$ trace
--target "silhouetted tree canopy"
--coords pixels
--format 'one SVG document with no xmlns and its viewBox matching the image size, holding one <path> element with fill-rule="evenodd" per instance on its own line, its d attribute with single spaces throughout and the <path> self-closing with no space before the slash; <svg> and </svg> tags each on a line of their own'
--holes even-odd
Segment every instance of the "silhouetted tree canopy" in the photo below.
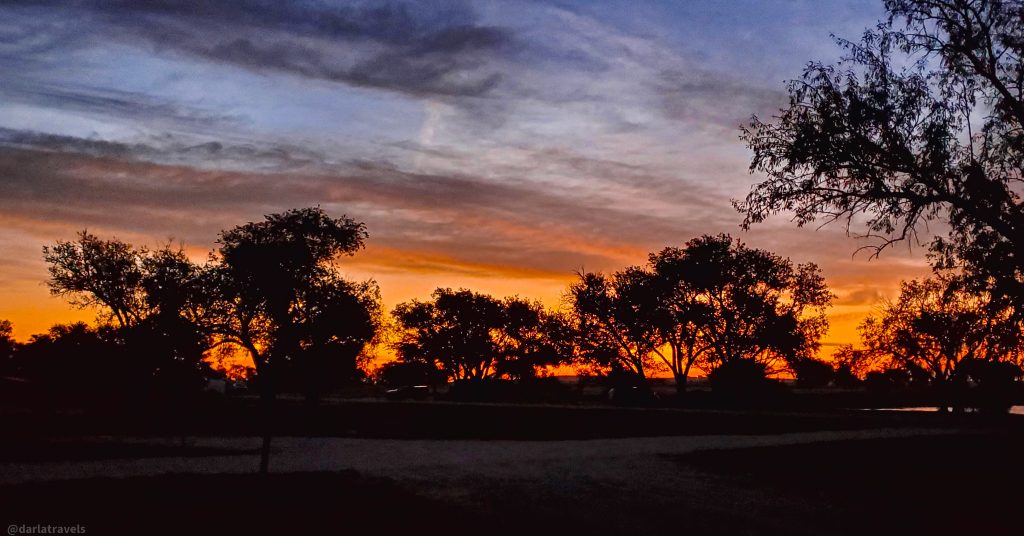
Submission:
<svg viewBox="0 0 1024 536">
<path fill-rule="evenodd" d="M 825 311 L 835 297 L 828 289 L 818 267 L 812 263 L 795 265 L 789 260 L 764 250 L 750 248 L 726 235 L 705 236 L 689 241 L 683 250 L 662 252 L 664 257 L 675 259 L 695 295 L 694 300 L 705 306 L 704 319 L 700 325 L 701 335 L 709 349 L 701 361 L 703 367 L 709 371 L 724 363 L 743 359 L 756 361 L 764 365 L 769 373 L 778 372 L 803 359 L 813 358 L 828 327 Z"/>
<path fill-rule="evenodd" d="M 197 322 L 202 289 L 199 284 L 200 268 L 190 261 L 181 249 L 168 246 L 152 251 L 117 240 L 103 240 L 83 230 L 77 240 L 44 247 L 44 258 L 49 265 L 50 279 L 48 283 L 53 294 L 67 297 L 74 305 L 99 309 L 102 320 L 114 321 L 115 330 L 106 329 L 103 339 L 112 354 L 134 356 L 127 369 L 135 372 L 133 381 L 144 383 L 157 392 L 169 395 L 197 390 L 209 368 L 202 358 L 207 346 L 205 332 Z"/>
<path fill-rule="evenodd" d="M 445 373 L 438 369 L 434 364 L 420 361 L 406 361 L 396 360 L 381 365 L 376 373 L 377 379 L 386 386 L 393 387 L 416 385 L 422 385 L 435 386 L 446 381 Z"/>
<path fill-rule="evenodd" d="M 283 381 L 294 372 L 306 378 L 307 393 L 315 398 L 321 384 L 319 379 L 340 361 L 351 375 L 356 358 L 375 337 L 380 321 L 379 290 L 374 282 L 350 283 L 341 276 L 337 263 L 339 257 L 353 254 L 362 248 L 367 235 L 363 224 L 346 217 L 332 218 L 319 208 L 304 208 L 266 216 L 264 221 L 248 223 L 223 232 L 218 242 L 221 246 L 203 275 L 204 293 L 208 298 L 202 322 L 221 343 L 237 343 L 250 352 L 265 396 L 272 396 L 275 382 Z"/>
<path fill-rule="evenodd" d="M 5 374 L 11 372 L 12 361 L 17 344 L 13 337 L 13 325 L 8 319 L 0 320 L 0 374 Z"/>
<path fill-rule="evenodd" d="M 123 345 L 119 344 L 114 337 L 112 329 L 96 329 L 80 322 L 66 325 L 55 325 L 45 333 L 31 336 L 29 340 L 17 353 L 15 358 L 18 375 L 25 378 L 38 388 L 50 401 L 72 401 L 77 404 L 89 404 L 99 402 L 122 402 L 144 396 L 151 385 L 149 381 L 151 370 L 139 360 L 130 359 Z"/>
<path fill-rule="evenodd" d="M 1024 157 L 1024 6 L 1020 2 L 980 0 L 886 0 L 889 20 L 866 32 L 860 42 L 838 41 L 847 54 L 839 64 L 810 63 L 801 78 L 788 84 L 789 105 L 769 123 L 755 117 L 742 136 L 754 153 L 751 169 L 768 176 L 736 207 L 746 214 L 745 225 L 754 224 L 779 211 L 794 211 L 797 224 L 842 220 L 849 227 L 860 214 L 867 218 L 866 234 L 882 238 L 876 252 L 896 241 L 914 237 L 929 220 L 948 223 L 949 234 L 931 243 L 939 266 L 963 263 L 981 285 L 1018 303 L 1024 298 L 1024 216 L 1019 197 Z"/>
<path fill-rule="evenodd" d="M 768 378 L 768 370 L 765 364 L 756 361 L 752 359 L 742 358 L 725 362 L 719 365 L 708 374 L 708 381 L 714 393 L 720 396 L 722 400 L 731 403 L 748 404 L 754 401 L 762 400 L 772 393 L 773 388 L 777 386 L 777 382 Z"/>
<path fill-rule="evenodd" d="M 316 207 L 268 215 L 264 221 L 246 224 L 221 233 L 219 249 L 203 267 L 190 261 L 182 249 L 168 246 L 152 251 L 117 240 L 103 240 L 83 230 L 74 242 L 59 242 L 43 249 L 49 266 L 51 291 L 80 306 L 99 308 L 103 319 L 113 321 L 117 328 L 107 338 L 135 357 L 132 366 L 144 364 L 161 386 L 194 384 L 209 370 L 203 359 L 205 350 L 233 342 L 250 352 L 264 388 L 272 390 L 270 362 L 278 368 L 276 381 L 299 386 L 314 400 L 322 390 L 356 378 L 364 347 L 376 337 L 381 317 L 379 290 L 374 282 L 351 283 L 342 278 L 336 264 L 338 257 L 360 250 L 367 235 L 363 225 L 347 218 L 333 219 Z"/>
<path fill-rule="evenodd" d="M 796 376 L 796 386 L 806 388 L 819 388 L 828 386 L 836 377 L 836 372 L 831 364 L 817 359 L 810 358 L 799 361 L 793 365 L 793 371 Z"/>
<path fill-rule="evenodd" d="M 1019 363 L 1024 355 L 1024 338 L 1011 310 L 1005 309 L 1000 312 L 993 309 L 987 295 L 968 291 L 955 280 L 938 278 L 903 282 L 899 299 L 885 304 L 877 315 L 869 316 L 860 327 L 864 349 L 857 354 L 858 359 L 872 363 L 877 367 L 907 371 L 914 378 L 925 380 L 940 390 L 940 394 L 948 395 L 955 386 L 968 380 L 967 370 L 983 371 L 985 366 L 973 363 Z"/>
<path fill-rule="evenodd" d="M 580 273 L 577 281 L 570 286 L 567 295 L 567 300 L 571 310 L 572 327 L 576 330 L 577 360 L 596 364 L 600 367 L 627 371 L 641 379 L 646 378 L 649 369 L 654 366 L 653 350 L 659 343 L 657 311 L 658 295 L 652 279 L 643 269 L 634 267 L 608 276 L 597 273 Z"/>
<path fill-rule="evenodd" d="M 71 304 L 81 307 L 96 307 L 105 312 L 122 327 L 135 324 L 145 317 L 146 307 L 142 282 L 145 277 L 142 262 L 145 252 L 135 249 L 129 244 L 116 239 L 102 240 L 86 231 L 81 231 L 76 241 L 58 241 L 55 245 L 43 247 L 44 260 L 49 264 L 50 279 L 48 283 L 52 294 L 67 298 Z"/>
<path fill-rule="evenodd" d="M 400 359 L 405 362 L 418 362 L 432 365 L 453 380 L 499 378 L 521 379 L 535 376 L 539 367 L 557 363 L 560 357 L 545 335 L 546 314 L 540 305 L 517 298 L 497 299 L 491 296 L 463 289 L 456 291 L 440 288 L 435 290 L 430 301 L 415 300 L 397 305 L 393 312 L 400 334 L 394 346 Z"/>
<path fill-rule="evenodd" d="M 732 360 L 755 360 L 771 373 L 779 372 L 801 360 L 813 358 L 818 348 L 818 341 L 827 329 L 826 309 L 833 298 L 815 264 L 799 265 L 763 250 L 752 249 L 726 235 L 706 235 L 692 240 L 681 248 L 666 248 L 650 256 L 648 266 L 630 268 L 608 275 L 585 273 L 569 288 L 568 297 L 584 357 L 602 366 L 621 368 L 642 377 L 659 362 L 674 374 L 679 392 L 685 391 L 686 379 L 694 363 L 709 372 Z"/>
</svg>

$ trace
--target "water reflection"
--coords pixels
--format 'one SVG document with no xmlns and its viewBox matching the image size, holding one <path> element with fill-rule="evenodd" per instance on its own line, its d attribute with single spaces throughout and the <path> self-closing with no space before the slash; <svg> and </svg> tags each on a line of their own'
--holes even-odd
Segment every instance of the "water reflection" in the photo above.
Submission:
<svg viewBox="0 0 1024 536">
<path fill-rule="evenodd" d="M 866 408 L 870 411 L 900 411 L 923 412 L 937 412 L 938 408 L 934 406 L 918 406 L 916 407 L 881 408 Z M 1011 407 L 1008 413 L 1020 415 L 1024 415 L 1024 405 L 1011 406 Z M 966 409 L 965 412 L 973 412 L 973 409 Z"/>
</svg>

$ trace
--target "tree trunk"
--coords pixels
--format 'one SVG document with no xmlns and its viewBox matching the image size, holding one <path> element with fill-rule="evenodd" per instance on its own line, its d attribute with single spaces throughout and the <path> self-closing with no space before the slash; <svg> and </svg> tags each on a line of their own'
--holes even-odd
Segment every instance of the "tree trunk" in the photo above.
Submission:
<svg viewBox="0 0 1024 536">
<path fill-rule="evenodd" d="M 270 451 L 273 427 L 273 414 L 275 395 L 272 377 L 268 364 L 264 361 L 262 370 L 258 372 L 262 377 L 260 383 L 260 408 L 262 420 L 262 440 L 260 454 L 260 464 L 259 473 L 266 475 L 269 471 L 269 463 Z"/>
<path fill-rule="evenodd" d="M 321 393 L 319 372 L 323 369 L 319 360 L 319 356 L 308 356 L 305 357 L 307 361 L 304 366 L 305 408 L 309 411 L 315 410 L 319 406 Z"/>
<path fill-rule="evenodd" d="M 265 432 L 262 438 L 259 473 L 263 475 L 267 475 L 269 471 L 269 460 L 271 444 L 271 436 L 269 433 Z"/>
<path fill-rule="evenodd" d="M 262 417 L 262 440 L 260 454 L 260 466 L 259 470 L 260 474 L 267 474 L 269 469 L 269 459 L 272 435 L 273 403 L 274 396 L 272 390 L 266 387 L 261 385 L 261 404 L 260 402 Z"/>
<path fill-rule="evenodd" d="M 687 375 L 684 373 L 674 373 L 676 392 L 677 398 L 682 398 L 685 396 L 687 389 Z"/>
</svg>

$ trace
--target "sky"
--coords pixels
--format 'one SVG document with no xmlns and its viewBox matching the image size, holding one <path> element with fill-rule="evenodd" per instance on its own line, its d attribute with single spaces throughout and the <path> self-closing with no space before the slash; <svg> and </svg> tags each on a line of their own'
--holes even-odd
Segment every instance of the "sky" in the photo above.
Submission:
<svg viewBox="0 0 1024 536">
<path fill-rule="evenodd" d="M 196 260 L 205 259 L 221 230 L 291 208 L 314 206 L 367 223 L 368 247 L 341 265 L 348 278 L 377 280 L 387 308 L 445 286 L 534 298 L 556 307 L 576 270 L 611 271 L 644 262 L 648 253 L 708 233 L 724 232 L 799 262 L 817 262 L 837 295 L 826 346 L 856 341 L 855 325 L 885 297 L 895 297 L 900 280 L 928 273 L 924 247 L 898 247 L 873 260 L 842 227 L 797 228 L 784 213 L 746 232 L 729 200 L 743 197 L 759 177 L 748 172 L 751 154 L 738 135 L 753 114 L 769 119 L 786 102 L 785 85 L 811 60 L 835 61 L 839 53 L 831 35 L 854 39 L 884 15 L 880 0 L 506 1 L 442 2 L 369 2 L 0 0 L 0 318 L 10 319 L 20 340 L 57 322 L 96 318 L 48 294 L 41 248 L 83 230 L 149 247 L 181 242 Z"/>
</svg>

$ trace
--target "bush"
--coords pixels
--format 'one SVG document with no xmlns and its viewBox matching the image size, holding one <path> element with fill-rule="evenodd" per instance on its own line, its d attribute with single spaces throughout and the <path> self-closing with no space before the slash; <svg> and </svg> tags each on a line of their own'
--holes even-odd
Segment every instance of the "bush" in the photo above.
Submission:
<svg viewBox="0 0 1024 536">
<path fill-rule="evenodd" d="M 831 365 L 822 361 L 815 359 L 804 359 L 794 364 L 793 368 L 796 375 L 796 386 L 803 388 L 819 388 L 828 386 L 835 377 L 835 373 Z"/>
<path fill-rule="evenodd" d="M 908 372 L 898 369 L 889 369 L 884 371 L 871 371 L 865 376 L 864 384 L 868 392 L 878 394 L 886 394 L 906 390 L 910 385 L 911 381 L 911 377 Z"/>
<path fill-rule="evenodd" d="M 763 400 L 778 393 L 779 387 L 778 383 L 767 378 L 766 366 L 753 360 L 745 359 L 736 359 L 722 364 L 708 375 L 708 380 L 714 395 L 726 403 L 745 404 Z"/>
<path fill-rule="evenodd" d="M 485 379 L 475 379 L 457 380 L 450 384 L 448 392 L 448 398 L 453 401 L 466 402 L 508 402 L 517 400 L 517 389 L 512 381 L 492 378 Z"/>
<path fill-rule="evenodd" d="M 378 381 L 388 387 L 396 387 L 414 385 L 422 385 L 435 386 L 444 382 L 443 374 L 434 365 L 420 362 L 391 361 L 382 365 L 377 372 Z"/>
<path fill-rule="evenodd" d="M 973 385 L 967 394 L 967 401 L 968 405 L 986 413 L 1006 413 L 1022 391 L 1018 382 L 1024 372 L 1020 367 L 1012 363 L 972 360 L 962 364 L 959 371 L 968 382 Z"/>
<path fill-rule="evenodd" d="M 861 380 L 854 374 L 849 364 L 841 364 L 836 367 L 833 373 L 833 383 L 836 387 L 845 388 L 855 388 L 861 386 Z"/>
<path fill-rule="evenodd" d="M 452 383 L 449 388 L 447 398 L 452 401 L 469 402 L 564 402 L 573 398 L 572 390 L 554 377 L 547 378 L 534 378 L 515 381 L 495 378 L 464 380 L 458 380 Z"/>
</svg>

